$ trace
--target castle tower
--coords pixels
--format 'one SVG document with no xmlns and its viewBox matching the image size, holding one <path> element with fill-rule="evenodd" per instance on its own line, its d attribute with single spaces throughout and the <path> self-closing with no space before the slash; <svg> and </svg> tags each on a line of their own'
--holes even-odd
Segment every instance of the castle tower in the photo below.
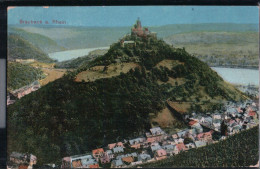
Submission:
<svg viewBox="0 0 260 169">
<path fill-rule="evenodd" d="M 137 24 L 137 28 L 138 30 L 142 30 L 141 22 L 139 17 L 138 16 Z"/>
</svg>

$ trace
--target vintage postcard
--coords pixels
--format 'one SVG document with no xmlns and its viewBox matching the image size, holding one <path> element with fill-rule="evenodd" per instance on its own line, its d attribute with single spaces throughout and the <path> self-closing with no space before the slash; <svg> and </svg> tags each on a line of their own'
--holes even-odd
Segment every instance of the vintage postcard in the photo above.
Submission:
<svg viewBox="0 0 260 169">
<path fill-rule="evenodd" d="M 258 95 L 259 81 L 258 65 L 259 61 L 259 9 L 255 6 L 93 6 L 78 7 L 46 6 L 15 7 L 11 5 L 8 9 L 8 47 L 7 82 L 7 144 L 8 154 L 7 169 L 58 168 L 158 168 L 162 167 L 173 168 L 193 167 L 197 168 L 208 167 L 259 167 L 259 99 Z"/>
</svg>

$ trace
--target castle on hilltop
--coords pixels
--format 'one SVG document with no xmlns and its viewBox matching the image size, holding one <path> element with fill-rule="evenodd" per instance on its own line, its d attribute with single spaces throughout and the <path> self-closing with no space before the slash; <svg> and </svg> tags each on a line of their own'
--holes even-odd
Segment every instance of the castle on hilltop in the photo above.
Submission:
<svg viewBox="0 0 260 169">
<path fill-rule="evenodd" d="M 148 43 L 150 43 L 150 39 L 153 38 L 157 38 L 157 33 L 155 32 L 150 32 L 148 28 L 144 28 L 142 27 L 140 19 L 138 17 L 138 19 L 134 25 L 131 29 L 131 37 L 132 38 L 128 39 L 125 37 L 130 36 L 128 35 L 123 37 L 120 41 L 120 43 L 121 47 L 125 47 L 126 45 L 129 46 L 136 46 L 136 39 L 140 38 L 145 39 L 149 40 L 148 41 Z"/>
<path fill-rule="evenodd" d="M 157 33 L 155 32 L 150 32 L 148 28 L 142 28 L 141 22 L 139 17 L 136 22 L 136 25 L 135 23 L 133 28 L 132 26 L 131 32 L 131 36 L 144 37 L 155 37 L 156 39 Z"/>
</svg>

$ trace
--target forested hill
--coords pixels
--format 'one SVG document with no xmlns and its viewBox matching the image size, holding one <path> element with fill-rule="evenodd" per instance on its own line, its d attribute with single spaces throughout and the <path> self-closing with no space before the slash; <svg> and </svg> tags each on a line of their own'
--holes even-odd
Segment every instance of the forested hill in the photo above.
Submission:
<svg viewBox="0 0 260 169">
<path fill-rule="evenodd" d="M 41 79 L 45 77 L 44 73 L 41 70 L 25 64 L 23 64 L 16 62 L 8 62 L 7 71 L 7 89 L 10 90 L 14 90 L 23 87 L 32 83 L 37 80 Z"/>
<path fill-rule="evenodd" d="M 40 49 L 34 46 L 29 42 L 18 35 L 14 34 L 9 34 L 8 37 L 8 59 L 33 59 L 44 62 L 54 62 L 54 60 L 50 58 L 49 57 L 49 56 Z"/>
<path fill-rule="evenodd" d="M 62 78 L 48 84 L 36 91 L 24 97 L 8 107 L 8 152 L 16 151 L 21 152 L 31 152 L 37 156 L 39 164 L 51 162 L 59 162 L 62 157 L 71 155 L 84 153 L 100 146 L 105 146 L 109 143 L 138 136 L 148 130 L 152 125 L 152 119 L 156 119 L 158 114 L 166 108 L 165 102 L 168 100 L 188 103 L 197 106 L 191 106 L 189 111 L 194 110 L 204 112 L 217 108 L 222 101 L 229 100 L 238 100 L 243 99 L 243 95 L 231 85 L 225 83 L 221 77 L 204 63 L 189 54 L 183 49 L 174 48 L 166 44 L 164 41 L 153 38 L 148 39 L 134 38 L 127 36 L 123 40 L 131 40 L 135 41 L 136 45 L 130 44 L 122 47 L 119 42 L 112 44 L 109 51 L 103 56 L 99 57 L 76 71 L 68 73 Z M 173 125 L 183 123 L 176 120 Z"/>
<path fill-rule="evenodd" d="M 61 51 L 66 49 L 65 48 L 57 44 L 57 42 L 46 36 L 36 33 L 34 33 L 28 32 L 20 28 L 16 28 L 16 27 L 11 26 L 9 27 L 8 28 L 8 33 L 10 34 L 14 34 L 19 36 L 26 40 L 32 44 L 36 47 L 40 49 L 44 52 L 48 54 L 49 53 Z"/>
</svg>

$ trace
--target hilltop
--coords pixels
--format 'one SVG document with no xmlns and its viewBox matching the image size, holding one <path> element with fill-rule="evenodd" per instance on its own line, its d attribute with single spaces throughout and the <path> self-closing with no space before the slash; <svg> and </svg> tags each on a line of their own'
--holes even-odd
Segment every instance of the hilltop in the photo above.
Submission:
<svg viewBox="0 0 260 169">
<path fill-rule="evenodd" d="M 131 29 L 137 34 L 127 35 L 112 45 L 106 54 L 98 57 L 94 60 L 74 71 L 53 82 L 49 83 L 38 90 L 24 97 L 8 107 L 8 147 L 8 151 L 30 152 L 36 155 L 39 163 L 59 162 L 62 157 L 75 154 L 80 154 L 93 149 L 124 138 L 131 138 L 139 135 L 153 126 L 162 126 L 172 130 L 185 127 L 183 121 L 170 112 L 166 105 L 166 101 L 180 102 L 191 105 L 186 114 L 194 110 L 205 113 L 218 109 L 223 101 L 237 101 L 245 98 L 242 93 L 231 85 L 224 82 L 222 78 L 205 63 L 187 53 L 185 49 L 175 48 L 156 38 L 156 34 L 150 33 L 148 29 L 143 32 L 137 27 Z M 168 124 L 162 124 L 160 119 L 170 116 Z"/>
</svg>

